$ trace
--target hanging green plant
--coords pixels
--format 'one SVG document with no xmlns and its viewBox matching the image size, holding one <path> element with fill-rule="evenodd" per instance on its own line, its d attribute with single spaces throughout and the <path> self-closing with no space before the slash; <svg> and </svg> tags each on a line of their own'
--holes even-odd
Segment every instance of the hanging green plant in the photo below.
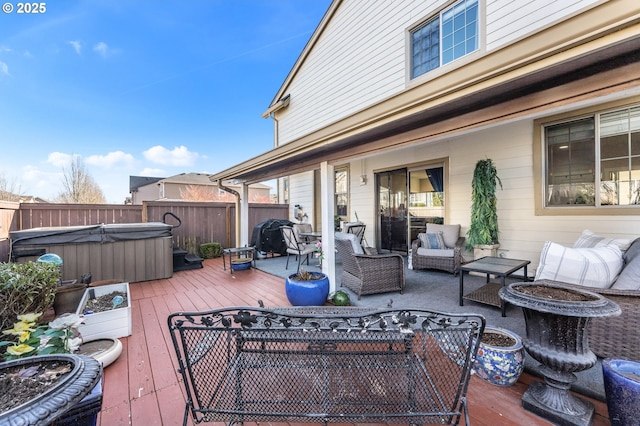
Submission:
<svg viewBox="0 0 640 426">
<path fill-rule="evenodd" d="M 502 190 L 502 182 L 498 176 L 496 167 L 491 159 L 486 159 L 477 161 L 472 180 L 472 195 L 471 222 L 466 241 L 467 248 L 471 250 L 474 246 L 498 244 L 498 226 L 496 189 L 498 184 Z"/>
</svg>

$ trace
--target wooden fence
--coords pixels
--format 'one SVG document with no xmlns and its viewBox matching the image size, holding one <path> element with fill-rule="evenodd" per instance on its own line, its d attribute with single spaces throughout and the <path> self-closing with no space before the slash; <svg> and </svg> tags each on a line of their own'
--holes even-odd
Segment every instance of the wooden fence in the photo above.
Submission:
<svg viewBox="0 0 640 426">
<path fill-rule="evenodd" d="M 153 201 L 138 205 L 89 205 L 67 204 L 23 204 L 7 202 L 0 202 L 0 261 L 9 261 L 10 247 L 9 231 L 46 227 L 73 226 L 83 226 L 101 224 L 153 222 L 165 222 L 175 226 L 173 230 L 173 239 L 174 245 L 196 255 L 201 243 L 218 242 L 224 247 L 236 247 L 235 234 L 235 204 L 216 202 L 207 203 L 197 202 L 177 202 Z M 287 219 L 289 214 L 289 206 L 285 204 L 263 204 L 251 203 L 249 207 L 249 229 L 268 219 Z M 168 212 L 178 217 L 181 223 L 174 219 Z"/>
</svg>

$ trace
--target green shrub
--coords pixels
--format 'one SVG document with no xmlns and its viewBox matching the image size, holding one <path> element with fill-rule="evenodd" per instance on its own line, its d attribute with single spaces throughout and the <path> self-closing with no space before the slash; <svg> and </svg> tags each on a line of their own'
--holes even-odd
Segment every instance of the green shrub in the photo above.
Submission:
<svg viewBox="0 0 640 426">
<path fill-rule="evenodd" d="M 200 245 L 200 254 L 202 258 L 208 259 L 220 257 L 222 252 L 222 246 L 216 242 L 206 243 Z"/>
<path fill-rule="evenodd" d="M 11 328 L 18 315 L 30 313 L 43 313 L 53 305 L 57 288 L 60 282 L 60 269 L 55 264 L 47 263 L 27 262 L 25 263 L 0 263 L 0 330 Z"/>
</svg>

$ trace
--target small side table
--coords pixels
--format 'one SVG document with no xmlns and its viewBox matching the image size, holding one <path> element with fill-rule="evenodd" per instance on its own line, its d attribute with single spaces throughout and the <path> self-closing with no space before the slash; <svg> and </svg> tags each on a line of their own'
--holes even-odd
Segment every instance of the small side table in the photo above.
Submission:
<svg viewBox="0 0 640 426">
<path fill-rule="evenodd" d="M 230 272 L 232 274 L 234 270 L 232 260 L 234 254 L 236 254 L 238 258 L 242 257 L 246 257 L 251 259 L 251 265 L 254 269 L 256 266 L 255 247 L 251 246 L 249 247 L 245 247 L 231 248 L 223 249 L 222 253 L 224 270 L 226 270 L 226 257 L 229 256 Z"/>
<path fill-rule="evenodd" d="M 505 286 L 505 278 L 520 269 L 524 269 L 524 273 L 525 281 L 527 278 L 527 266 L 531 261 L 525 260 L 513 259 L 487 256 L 465 264 L 460 266 L 459 295 L 459 305 L 463 307 L 463 298 L 477 302 L 494 306 L 501 308 L 501 313 L 502 317 L 506 317 L 506 304 L 498 295 L 498 291 Z M 486 274 L 486 284 L 471 293 L 464 295 L 464 272 L 477 272 Z M 500 283 L 490 283 L 491 274 L 500 278 Z"/>
</svg>

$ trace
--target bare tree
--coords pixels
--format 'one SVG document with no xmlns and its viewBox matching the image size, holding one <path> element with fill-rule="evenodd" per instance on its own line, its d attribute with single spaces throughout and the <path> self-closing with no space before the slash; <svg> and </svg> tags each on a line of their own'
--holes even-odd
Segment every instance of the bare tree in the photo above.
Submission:
<svg viewBox="0 0 640 426">
<path fill-rule="evenodd" d="M 213 201 L 215 198 L 213 189 L 209 187 L 201 185 L 188 185 L 183 188 L 178 188 L 182 199 L 186 201 Z"/>
<path fill-rule="evenodd" d="M 106 200 L 102 191 L 88 172 L 83 162 L 77 155 L 71 162 L 69 171 L 63 167 L 63 175 L 62 182 L 64 191 L 57 196 L 57 201 L 63 203 L 86 204 L 105 204 Z"/>
<path fill-rule="evenodd" d="M 20 185 L 16 181 L 10 180 L 3 174 L 0 174 L 0 200 L 5 201 L 12 201 L 16 202 L 20 201 L 22 191 Z"/>
</svg>

